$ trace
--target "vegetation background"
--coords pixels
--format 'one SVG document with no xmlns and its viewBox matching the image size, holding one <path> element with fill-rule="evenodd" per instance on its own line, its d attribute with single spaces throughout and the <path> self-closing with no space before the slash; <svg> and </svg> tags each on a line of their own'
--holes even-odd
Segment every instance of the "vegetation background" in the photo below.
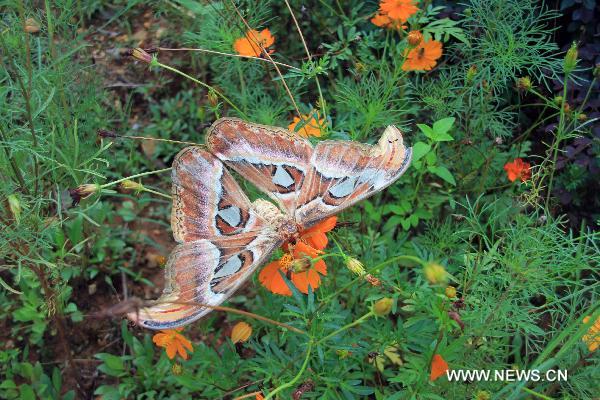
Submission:
<svg viewBox="0 0 600 400">
<path fill-rule="evenodd" d="M 380 6 L 377 1 L 282 1 L 229 0 L 221 1 L 6 1 L 0 2 L 0 224 L 0 397 L 10 399 L 138 398 L 147 399 L 278 397 L 337 399 L 593 399 L 600 394 L 598 358 L 599 276 L 598 228 L 600 219 L 598 94 L 600 7 L 595 0 L 506 0 L 422 1 L 403 29 L 387 29 L 370 22 Z M 324 118 L 321 136 L 373 143 L 388 124 L 400 126 L 416 152 L 411 168 L 394 186 L 343 213 L 330 238 L 328 272 L 317 292 L 283 297 L 266 291 L 255 277 L 226 304 L 308 331 L 311 337 L 238 314 L 215 312 L 185 330 L 194 348 L 188 360 L 172 359 L 152 343 L 152 334 L 122 319 L 130 297 L 155 298 L 162 292 L 164 259 L 174 245 L 169 224 L 169 174 L 151 172 L 167 169 L 183 143 L 125 138 L 131 136 L 202 143 L 205 130 L 219 116 L 237 116 L 259 123 L 287 127 L 298 114 Z M 567 382 L 452 382 L 429 379 L 434 355 L 442 356 L 451 369 L 568 369 Z M 443 43 L 443 54 L 430 71 L 403 71 L 410 29 Z M 275 39 L 270 58 L 283 64 L 278 72 L 269 60 L 234 57 L 234 44 L 249 28 L 270 30 Z M 159 48 L 153 67 L 126 54 L 134 47 Z M 249 340 L 233 344 L 230 336 L 233 325 L 242 320 L 253 326 Z M 519 157 L 530 165 L 511 183 L 504 167 Z M 374 279 L 369 281 L 347 268 L 347 256 L 359 260 Z M 394 300 L 390 313 L 374 318 L 371 307 L 384 297 Z M 224 53 L 166 50 L 186 47 Z M 168 68 L 175 68 L 203 83 L 195 82 Z M 143 174 L 122 184 L 123 177 Z M 308 56 L 296 25 L 306 41 Z"/>
</svg>

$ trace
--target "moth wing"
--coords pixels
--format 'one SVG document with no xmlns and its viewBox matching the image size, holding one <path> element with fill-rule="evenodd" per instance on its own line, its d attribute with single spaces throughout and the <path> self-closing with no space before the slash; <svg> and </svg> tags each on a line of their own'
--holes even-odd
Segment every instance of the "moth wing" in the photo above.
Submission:
<svg viewBox="0 0 600 400">
<path fill-rule="evenodd" d="M 207 136 L 207 143 L 209 150 L 221 160 L 259 188 L 279 204 L 280 208 L 286 211 L 289 215 L 293 215 L 297 207 L 297 200 L 311 167 L 310 164 L 313 148 L 309 141 L 283 128 L 279 128 L 250 123 L 234 118 L 221 118 L 212 125 Z"/>
<path fill-rule="evenodd" d="M 173 206 L 171 220 L 175 240 L 180 243 L 170 254 L 165 270 L 165 287 L 162 296 L 149 306 L 127 316 L 145 327 L 153 329 L 168 329 L 184 325 L 196 320 L 212 310 L 201 305 L 218 305 L 227 299 L 266 259 L 279 244 L 278 235 L 255 211 L 248 199 L 232 176 L 218 158 L 196 146 L 183 149 L 176 157 L 173 163 L 172 181 Z"/>
<path fill-rule="evenodd" d="M 173 204 L 171 216 L 171 224 L 175 240 L 180 243 L 194 241 L 206 238 L 217 238 L 221 236 L 230 236 L 248 232 L 258 232 L 264 225 L 264 221 L 254 212 L 248 199 L 235 180 L 218 158 L 197 146 L 191 146 L 180 151 L 175 158 L 172 167 L 172 192 Z"/>
<path fill-rule="evenodd" d="M 404 147 L 402 133 L 395 126 L 388 126 L 376 145 L 371 145 L 348 141 L 321 141 L 315 147 L 310 161 L 312 167 L 306 178 L 297 202 L 298 206 L 295 212 L 295 220 L 307 228 L 320 220 L 337 213 L 350 206 L 382 190 L 398 179 L 406 170 L 411 162 L 412 148 Z"/>
<path fill-rule="evenodd" d="M 281 244 L 277 236 L 257 235 L 246 233 L 227 238 L 202 239 L 178 245 L 170 255 L 166 266 L 164 291 L 160 298 L 148 306 L 128 314 L 129 319 L 146 328 L 160 330 L 177 328 L 197 320 L 213 310 L 207 306 L 218 306 L 233 294 L 259 266 L 265 262 L 273 250 Z"/>
</svg>

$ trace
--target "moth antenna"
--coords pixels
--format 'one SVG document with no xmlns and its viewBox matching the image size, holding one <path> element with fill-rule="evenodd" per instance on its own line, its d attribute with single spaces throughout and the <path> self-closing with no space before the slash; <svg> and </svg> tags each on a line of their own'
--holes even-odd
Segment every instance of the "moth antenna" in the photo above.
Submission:
<svg viewBox="0 0 600 400">
<path fill-rule="evenodd" d="M 105 138 L 118 138 L 140 140 L 159 141 L 179 144 L 183 144 L 196 146 L 205 147 L 205 145 L 192 142 L 173 140 L 172 139 L 154 138 L 141 136 L 125 135 L 120 135 L 113 131 L 105 130 L 100 128 L 97 132 L 98 136 Z"/>
</svg>

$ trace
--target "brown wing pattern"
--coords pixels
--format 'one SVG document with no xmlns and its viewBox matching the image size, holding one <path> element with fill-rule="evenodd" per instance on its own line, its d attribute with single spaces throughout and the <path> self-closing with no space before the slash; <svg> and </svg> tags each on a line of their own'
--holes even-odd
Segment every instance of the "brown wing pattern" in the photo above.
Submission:
<svg viewBox="0 0 600 400">
<path fill-rule="evenodd" d="M 232 295 L 243 282 L 267 259 L 271 252 L 281 244 L 276 236 L 245 234 L 240 234 L 235 238 L 204 239 L 178 245 L 172 252 L 166 265 L 165 278 L 165 288 L 161 297 L 149 306 L 127 316 L 140 325 L 150 329 L 170 329 L 189 324 L 210 312 L 212 309 L 203 305 L 215 306 L 220 304 Z"/>
<path fill-rule="evenodd" d="M 207 238 L 235 235 L 244 232 L 258 232 L 264 224 L 262 220 L 253 211 L 248 199 L 230 173 L 224 168 L 223 164 L 218 158 L 199 147 L 192 146 L 184 149 L 174 158 L 172 174 L 172 188 L 173 204 L 171 218 L 171 223 L 175 240 L 181 243 Z"/>
<path fill-rule="evenodd" d="M 311 168 L 300 193 L 295 218 L 303 227 L 311 226 L 319 220 L 334 214 L 379 191 L 390 185 L 404 173 L 410 164 L 412 149 L 404 146 L 401 132 L 397 128 L 389 126 L 375 146 L 347 141 L 323 141 L 316 145 L 311 158 Z"/>
<path fill-rule="evenodd" d="M 312 146 L 309 141 L 296 135 L 285 129 L 249 123 L 233 118 L 222 118 L 214 123 L 210 129 L 207 138 L 207 144 L 210 151 L 245 178 L 251 182 L 277 202 L 283 210 L 287 211 L 289 215 L 293 215 L 297 205 L 297 199 L 306 177 L 310 170 L 310 160 L 312 153 Z"/>
<path fill-rule="evenodd" d="M 198 147 L 189 147 L 182 150 L 176 157 L 173 164 L 172 181 L 173 206 L 171 219 L 175 240 L 181 243 L 170 253 L 165 272 L 165 288 L 160 298 L 152 305 L 128 316 L 143 326 L 152 329 L 168 329 L 184 325 L 200 318 L 211 310 L 201 305 L 217 305 L 225 301 L 268 256 L 280 243 L 279 234 L 259 216 L 237 183 L 218 158 Z"/>
</svg>

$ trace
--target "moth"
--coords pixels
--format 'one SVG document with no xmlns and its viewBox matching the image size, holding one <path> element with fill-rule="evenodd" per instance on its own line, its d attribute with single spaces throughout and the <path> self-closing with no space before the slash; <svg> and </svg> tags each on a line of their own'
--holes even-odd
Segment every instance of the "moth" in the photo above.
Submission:
<svg viewBox="0 0 600 400">
<path fill-rule="evenodd" d="M 310 141 L 282 128 L 260 125 L 233 118 L 220 118 L 208 129 L 205 148 L 198 146 L 186 147 L 177 154 L 172 165 L 172 205 L 171 222 L 174 238 L 178 244 L 169 256 L 166 266 L 164 290 L 159 300 L 127 316 L 141 326 L 152 329 L 169 329 L 179 327 L 197 320 L 212 310 L 205 305 L 216 306 L 225 301 L 260 266 L 267 261 L 273 251 L 286 242 L 293 243 L 302 231 L 389 186 L 403 174 L 410 164 L 412 149 L 404 146 L 401 132 L 395 126 L 388 126 L 375 146 L 349 141 L 323 140 L 313 146 Z M 251 203 L 227 168 L 233 170 L 253 184 L 272 200 L 258 199 Z"/>
</svg>

